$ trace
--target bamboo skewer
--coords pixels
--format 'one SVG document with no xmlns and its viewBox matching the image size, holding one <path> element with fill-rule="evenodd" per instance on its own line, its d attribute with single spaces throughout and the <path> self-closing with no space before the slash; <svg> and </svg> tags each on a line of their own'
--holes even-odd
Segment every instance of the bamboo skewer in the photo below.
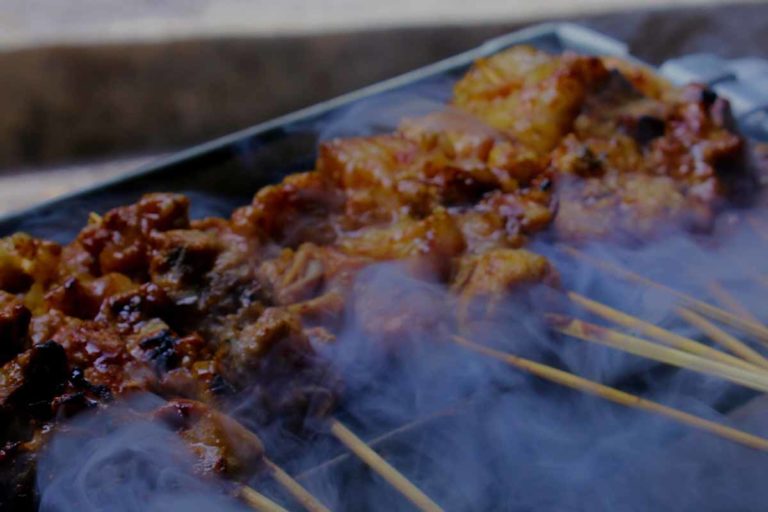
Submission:
<svg viewBox="0 0 768 512">
<path fill-rule="evenodd" d="M 288 512 L 287 510 L 270 499 L 249 486 L 241 486 L 238 490 L 238 495 L 249 507 L 258 512 Z"/>
<path fill-rule="evenodd" d="M 410 422 L 371 439 L 364 441 L 369 448 L 374 448 L 378 445 L 394 437 L 418 428 L 439 419 L 447 418 L 458 413 L 461 407 L 469 404 L 472 400 L 465 400 L 461 402 L 450 406 L 433 413 Z M 341 463 L 352 455 L 348 453 L 344 453 L 324 462 L 305 471 L 295 477 L 299 482 L 307 479 L 319 472 Z"/>
<path fill-rule="evenodd" d="M 281 468 L 270 460 L 265 458 L 264 462 L 270 473 L 277 482 L 307 510 L 311 512 L 330 512 L 330 510 L 321 503 L 298 482 Z"/>
<path fill-rule="evenodd" d="M 768 451 L 768 439 L 764 438 L 709 420 L 682 411 L 596 382 L 537 362 L 480 345 L 459 336 L 452 336 L 454 342 L 469 349 L 504 362 L 519 369 L 546 380 L 599 397 L 618 404 L 654 413 L 684 424 L 757 450 Z"/>
<path fill-rule="evenodd" d="M 710 359 L 749 370 L 756 370 L 755 365 L 706 345 L 682 336 L 635 317 L 573 292 L 567 292 L 569 299 L 586 310 L 603 318 L 625 327 L 638 330 L 674 348 Z"/>
<path fill-rule="evenodd" d="M 409 480 L 380 456 L 350 430 L 336 419 L 330 419 L 330 431 L 337 439 L 368 465 L 419 509 L 425 512 L 442 512 L 442 508 L 433 501 Z"/>
<path fill-rule="evenodd" d="M 330 510 L 326 507 L 287 473 L 264 454 L 264 447 L 258 435 L 243 425 L 236 419 L 218 410 L 210 408 L 211 414 L 214 414 L 225 428 L 233 437 L 247 445 L 255 453 L 260 453 L 262 462 L 272 478 L 289 494 L 309 512 L 330 512 Z M 255 506 L 269 507 L 271 501 L 254 490 L 243 486 L 239 495 L 249 503 Z"/>
<path fill-rule="evenodd" d="M 661 290 L 683 301 L 685 305 L 708 317 L 732 326 L 753 336 L 762 342 L 768 344 L 768 329 L 765 325 L 742 318 L 737 315 L 697 299 L 687 294 L 660 283 L 654 281 L 622 267 L 616 264 L 598 259 L 574 248 L 566 246 L 560 246 L 561 250 L 572 256 L 588 263 L 600 269 L 608 272 L 627 280 L 633 281 L 655 289 Z"/>
<path fill-rule="evenodd" d="M 402 494 L 424 512 L 442 512 L 441 508 L 437 505 L 411 482 L 401 474 L 336 419 L 330 418 L 330 432 L 353 453 L 370 466 Z M 331 512 L 321 503 L 296 480 L 266 456 L 262 456 L 262 461 L 271 476 L 295 499 L 309 512 Z M 215 411 L 226 424 L 238 434 L 238 438 L 247 442 L 258 452 L 263 452 L 263 445 L 256 434 L 241 424 L 235 419 L 219 411 Z M 245 490 L 247 497 L 255 499 L 252 504 L 262 506 L 269 506 L 265 500 L 270 501 L 265 496 L 262 500 L 257 490 Z"/>
<path fill-rule="evenodd" d="M 682 308 L 677 308 L 678 315 L 712 339 L 743 359 L 759 367 L 768 369 L 768 359 L 732 335 L 724 331 L 708 320 L 692 311 Z"/>
<path fill-rule="evenodd" d="M 548 315 L 556 331 L 582 340 L 601 344 L 643 357 L 674 366 L 721 378 L 761 392 L 768 392 L 768 377 L 764 374 L 756 373 L 760 370 L 747 370 L 735 367 L 678 350 L 655 344 L 646 340 L 625 334 L 579 320 L 557 315 Z"/>
</svg>

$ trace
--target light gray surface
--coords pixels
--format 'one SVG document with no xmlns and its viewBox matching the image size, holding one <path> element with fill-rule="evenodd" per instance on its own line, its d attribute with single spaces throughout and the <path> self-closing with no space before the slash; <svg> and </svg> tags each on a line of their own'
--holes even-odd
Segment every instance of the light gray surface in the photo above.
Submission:
<svg viewBox="0 0 768 512">
<path fill-rule="evenodd" d="M 355 29 L 467 23 L 509 22 L 557 16 L 572 16 L 642 7 L 675 7 L 697 5 L 722 5 L 736 2 L 729 0 L 479 0 L 472 2 L 458 0 L 127 0 L 0 0 L 0 44 L 15 46 L 55 42 L 102 42 L 108 40 L 165 40 L 169 38 L 230 35 L 247 36 L 270 34 L 302 34 Z"/>
</svg>

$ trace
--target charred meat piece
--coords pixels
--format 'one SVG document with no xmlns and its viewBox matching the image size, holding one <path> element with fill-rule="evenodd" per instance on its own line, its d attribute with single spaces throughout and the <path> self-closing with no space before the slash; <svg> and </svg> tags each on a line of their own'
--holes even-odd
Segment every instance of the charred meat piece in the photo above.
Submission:
<svg viewBox="0 0 768 512">
<path fill-rule="evenodd" d="M 179 434 L 197 457 L 197 471 L 202 474 L 226 474 L 231 476 L 251 473 L 259 468 L 263 462 L 264 448 L 258 436 L 237 422 L 203 403 L 191 400 L 177 400 L 170 401 L 155 412 L 154 416 Z"/>
<path fill-rule="evenodd" d="M 438 208 L 433 214 L 422 220 L 407 218 L 385 227 L 362 230 L 339 241 L 338 246 L 344 253 L 380 261 L 395 260 L 405 260 L 416 265 L 427 276 L 435 275 L 442 276 L 449 270 L 450 258 L 459 255 L 466 247 L 464 238 L 456 222 L 448 212 Z"/>
<path fill-rule="evenodd" d="M 459 264 L 457 274 L 453 283 L 454 290 L 463 298 L 490 297 L 502 297 L 510 291 L 534 284 L 545 282 L 554 283 L 556 278 L 553 270 L 547 259 L 539 255 L 523 249 L 495 249 L 482 254 L 464 257 Z"/>
<path fill-rule="evenodd" d="M 457 84 L 454 91 L 454 103 L 456 107 L 478 117 L 490 125 L 506 133 L 512 138 L 538 154 L 548 152 L 558 144 L 560 138 L 570 131 L 586 95 L 604 81 L 608 73 L 600 59 L 572 54 L 553 56 L 530 47 L 516 47 L 489 58 L 479 60 Z"/>
<path fill-rule="evenodd" d="M 11 295 L 0 291 L 0 364 L 5 364 L 22 352 L 28 347 L 28 339 L 27 337 L 29 325 L 31 318 L 31 312 L 15 297 Z"/>
<path fill-rule="evenodd" d="M 565 238 L 578 239 L 612 236 L 639 239 L 683 227 L 699 229 L 708 227 L 725 196 L 718 171 L 741 159 L 742 149 L 740 138 L 728 131 L 697 95 L 687 91 L 666 91 L 664 101 L 655 87 L 647 97 L 635 84 L 646 85 L 637 77 L 646 76 L 639 71 L 632 82 L 615 71 L 604 86 L 588 95 L 572 131 L 552 154 L 551 170 L 557 176 L 559 211 L 555 224 L 559 234 Z"/>
<path fill-rule="evenodd" d="M 137 285 L 126 276 L 118 273 L 110 273 L 100 277 L 94 278 L 85 275 L 77 277 L 72 276 L 65 279 L 63 283 L 53 285 L 45 296 L 46 306 L 61 311 L 68 316 L 86 320 L 94 319 L 101 309 L 107 299 L 136 289 Z"/>
<path fill-rule="evenodd" d="M 332 219 L 333 214 L 339 211 L 343 205 L 342 195 L 327 179 L 323 173 L 314 171 L 287 176 L 280 184 L 265 187 L 257 193 L 251 204 L 236 211 L 233 216 L 233 226 L 236 232 L 250 237 L 254 237 L 263 242 L 272 242 L 283 246 L 294 247 L 304 242 L 327 243 L 332 242 L 335 236 Z"/>
<path fill-rule="evenodd" d="M 41 301 L 43 291 L 56 277 L 57 267 L 60 261 L 61 247 L 54 243 L 35 239 L 23 233 L 18 233 L 9 237 L 0 239 L 0 290 L 15 294 L 20 293 L 26 293 L 27 306 L 31 309 L 36 309 Z"/>
<path fill-rule="evenodd" d="M 188 208 L 189 203 L 186 197 L 180 195 L 164 194 L 149 194 L 134 205 L 114 209 L 103 217 L 93 216 L 87 227 L 79 235 L 76 243 L 69 248 L 66 259 L 78 264 L 81 270 L 86 270 L 96 276 L 112 272 L 121 273 L 137 279 L 145 279 L 149 272 L 150 256 L 150 238 L 153 233 L 177 229 L 183 229 L 189 226 Z"/>
<path fill-rule="evenodd" d="M 429 210 L 437 204 L 434 190 L 418 178 L 418 170 L 425 165 L 427 156 L 416 143 L 396 135 L 384 135 L 374 137 L 333 140 L 321 146 L 317 164 L 318 172 L 337 188 L 345 193 L 345 218 L 354 228 L 395 220 L 405 215 L 418 215 Z"/>
<path fill-rule="evenodd" d="M 56 396 L 64 391 L 69 375 L 69 365 L 65 351 L 59 344 L 51 341 L 30 349 L 4 365 L 0 371 L 0 430 L 4 442 L 23 441 L 29 440 L 34 434 L 36 428 L 51 420 L 53 416 L 52 402 Z"/>
<path fill-rule="evenodd" d="M 334 402 L 338 383 L 326 363 L 318 359 L 298 316 L 285 308 L 267 308 L 256 322 L 242 328 L 229 343 L 222 347 L 217 355 L 217 372 L 230 382 L 237 382 L 254 404 L 254 414 L 259 422 L 267 424 L 278 420 L 288 428 L 297 432 L 302 431 L 305 422 L 326 413 Z"/>
</svg>

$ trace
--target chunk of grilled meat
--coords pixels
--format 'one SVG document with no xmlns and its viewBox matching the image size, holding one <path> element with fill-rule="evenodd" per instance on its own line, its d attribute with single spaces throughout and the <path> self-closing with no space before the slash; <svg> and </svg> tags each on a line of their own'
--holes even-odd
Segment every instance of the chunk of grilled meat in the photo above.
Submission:
<svg viewBox="0 0 768 512">
<path fill-rule="evenodd" d="M 153 413 L 154 417 L 167 425 L 179 434 L 196 456 L 198 472 L 202 474 L 226 474 L 230 476 L 246 475 L 255 471 L 263 465 L 264 447 L 258 436 L 230 417 L 199 401 L 175 399 L 162 406 Z"/>
<path fill-rule="evenodd" d="M 742 140 L 733 133 L 726 102 L 697 85 L 678 90 L 657 77 L 647 68 L 615 59 L 602 59 L 572 55 L 552 56 L 531 48 L 516 48 L 481 61 L 456 85 L 454 102 L 457 107 L 473 114 L 506 133 L 521 145 L 548 158 L 550 171 L 555 180 L 559 210 L 554 226 L 560 236 L 572 239 L 615 236 L 641 239 L 680 227 L 708 228 L 729 187 L 745 190 L 730 183 L 750 179 L 744 172 Z"/>
</svg>

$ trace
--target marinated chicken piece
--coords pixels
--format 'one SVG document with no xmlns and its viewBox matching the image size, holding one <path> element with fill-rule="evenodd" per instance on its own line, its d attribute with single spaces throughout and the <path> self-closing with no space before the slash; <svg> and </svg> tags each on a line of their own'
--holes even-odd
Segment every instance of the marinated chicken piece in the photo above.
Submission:
<svg viewBox="0 0 768 512">
<path fill-rule="evenodd" d="M 343 196 L 320 170 L 287 176 L 280 184 L 265 187 L 256 194 L 251 205 L 238 209 L 232 217 L 235 232 L 264 241 L 271 241 L 282 246 L 294 247 L 306 242 L 314 242 L 320 244 L 332 242 L 335 237 L 335 229 L 331 217 L 343 207 Z"/>
<path fill-rule="evenodd" d="M 502 131 L 540 156 L 556 147 L 561 137 L 569 132 L 587 94 L 605 80 L 608 71 L 598 58 L 581 56 L 567 53 L 561 56 L 554 56 L 530 47 L 519 46 L 489 58 L 478 60 L 472 68 L 455 86 L 453 104 L 458 108 L 478 117 L 490 125 Z"/>
<path fill-rule="evenodd" d="M 359 270 L 371 263 L 371 259 L 347 254 L 333 247 L 308 244 L 303 244 L 296 250 L 284 249 L 278 257 L 264 262 L 260 265 L 259 274 L 262 280 L 269 285 L 274 302 L 279 305 L 286 305 L 306 301 L 334 289 L 343 290 L 351 284 Z"/>
<path fill-rule="evenodd" d="M 61 252 L 61 247 L 54 243 L 35 239 L 23 233 L 18 233 L 9 237 L 0 239 L 0 290 L 15 294 L 24 294 L 24 303 L 31 310 L 35 312 L 43 308 L 43 296 L 47 287 L 55 280 Z"/>
<path fill-rule="evenodd" d="M 678 227 L 702 228 L 709 225 L 724 195 L 722 172 L 732 172 L 742 157 L 741 140 L 726 129 L 727 115 L 720 112 L 724 107 L 716 107 L 717 99 L 708 104 L 701 88 L 695 86 L 679 93 L 680 99 L 665 102 L 645 96 L 621 75 L 614 73 L 604 87 L 588 97 L 571 133 L 552 154 L 551 170 L 556 176 L 560 211 L 555 222 L 558 233 L 568 239 L 612 236 L 642 238 Z"/>
<path fill-rule="evenodd" d="M 307 418 L 324 414 L 332 405 L 338 384 L 324 363 L 319 361 L 298 316 L 283 308 L 267 308 L 257 321 L 244 327 L 227 345 L 222 347 L 216 357 L 217 366 L 216 370 L 226 381 L 236 383 L 238 387 L 246 387 L 253 403 L 256 407 L 254 412 L 263 423 L 279 420 L 290 430 L 301 431 Z"/>
<path fill-rule="evenodd" d="M 52 400 L 59 394 L 64 391 L 69 377 L 69 365 L 66 354 L 61 346 L 52 341 L 29 349 L 0 368 L 0 433 L 3 443 L 15 441 L 26 441 L 34 435 L 34 429 L 51 420 L 53 416 Z"/>
<path fill-rule="evenodd" d="M 519 232 L 518 226 L 514 223 L 511 230 L 507 230 L 508 224 L 506 219 L 496 211 L 479 211 L 472 209 L 455 215 L 453 217 L 465 241 L 467 253 L 479 253 L 495 247 L 520 246 L 524 241 Z"/>
<path fill-rule="evenodd" d="M 495 189 L 510 192 L 525 185 L 545 169 L 546 163 L 533 152 L 516 143 L 503 133 L 458 110 L 449 110 L 406 120 L 398 130 L 405 138 L 417 142 L 422 150 L 434 155 L 433 160 L 422 171 L 427 179 L 442 189 L 443 202 L 451 204 L 466 202 L 473 197 L 471 192 L 486 191 Z"/>
<path fill-rule="evenodd" d="M 220 242 L 214 233 L 209 233 L 204 231 L 188 229 L 189 230 L 174 230 L 163 232 L 152 233 L 150 240 L 151 247 L 150 266 L 150 279 L 172 296 L 180 294 L 185 295 L 188 288 L 198 287 L 207 273 L 211 270 L 221 249 Z"/>
<path fill-rule="evenodd" d="M 154 380 L 150 370 L 132 360 L 124 338 L 112 327 L 92 321 L 70 319 L 60 325 L 51 334 L 49 338 L 64 350 L 68 360 L 74 367 L 82 368 L 86 379 L 94 384 L 105 386 L 116 394 L 135 389 L 143 389 L 149 381 Z"/>
<path fill-rule="evenodd" d="M 289 373 L 291 365 L 301 365 L 313 353 L 312 348 L 303 332 L 299 319 L 282 308 L 267 308 L 257 321 L 244 327 L 228 345 L 222 349 L 221 362 L 226 374 L 230 374 L 237 379 L 248 379 L 250 375 L 262 377 L 261 373 L 253 370 L 265 364 L 270 365 L 274 362 L 279 366 L 273 368 L 282 373 Z M 265 357 L 273 352 L 277 358 Z M 286 368 L 278 368 L 284 364 Z"/>
<path fill-rule="evenodd" d="M 148 194 L 134 205 L 113 209 L 103 217 L 93 216 L 88 225 L 81 233 L 65 255 L 64 260 L 74 262 L 77 266 L 70 270 L 74 273 L 85 272 L 98 276 L 112 272 L 120 273 L 139 280 L 144 280 L 149 273 L 150 253 L 150 239 L 153 232 L 189 228 L 188 208 L 189 203 L 186 197 L 180 195 L 164 194 Z M 68 266 L 65 262 L 65 269 L 69 270 Z"/>
<path fill-rule="evenodd" d="M 695 208 L 696 204 L 688 203 L 674 181 L 668 177 L 639 174 L 618 175 L 609 180 L 591 179 L 573 184 L 565 182 L 560 193 L 559 211 L 555 223 L 559 235 L 574 240 L 584 240 L 613 237 L 639 240 L 684 225 L 704 225 L 709 222 L 711 213 L 708 208 Z M 675 223 L 666 223 L 673 218 Z"/>
<path fill-rule="evenodd" d="M 302 244 L 297 250 L 287 249 L 283 250 L 277 258 L 264 262 L 260 268 L 260 273 L 270 285 L 276 304 L 289 304 L 308 299 L 317 295 L 325 280 L 325 268 L 321 255 L 321 248 L 313 244 Z"/>
<path fill-rule="evenodd" d="M 400 221 L 384 228 L 373 228 L 364 230 L 339 241 L 338 246 L 345 253 L 381 261 L 394 260 L 408 260 L 427 275 L 444 275 L 448 270 L 451 258 L 460 254 L 466 246 L 462 234 L 452 216 L 444 210 L 438 209 L 430 216 L 420 221 L 409 219 Z"/>
<path fill-rule="evenodd" d="M 45 295 L 45 303 L 48 308 L 60 310 L 68 316 L 83 319 L 94 319 L 109 298 L 137 290 L 138 286 L 128 277 L 118 273 L 110 273 L 103 276 L 95 278 L 85 275 L 77 277 L 68 277 L 63 283 L 53 285 Z"/>
<path fill-rule="evenodd" d="M 141 332 L 150 323 L 157 319 L 161 319 L 164 323 L 173 323 L 183 312 L 171 300 L 162 288 L 152 283 L 146 283 L 128 291 L 117 293 L 108 297 L 104 301 L 98 314 L 95 319 L 102 325 L 109 325 L 113 327 L 122 335 L 126 335 Z M 180 324 L 182 319 L 177 319 Z"/>
<path fill-rule="evenodd" d="M 318 172 L 345 193 L 345 220 L 350 223 L 349 229 L 395 220 L 403 216 L 424 214 L 437 204 L 436 192 L 419 179 L 419 170 L 427 164 L 427 154 L 415 143 L 397 135 L 383 135 L 371 137 L 339 139 L 322 144 L 317 164 Z"/>
<path fill-rule="evenodd" d="M 258 436 L 231 418 L 200 402 L 191 400 L 175 399 L 155 411 L 154 416 L 178 433 L 197 457 L 197 471 L 202 474 L 226 474 L 230 476 L 247 475 L 260 468 L 264 459 L 264 448 Z"/>
<path fill-rule="evenodd" d="M 556 275 L 547 259 L 539 255 L 523 249 L 493 249 L 479 255 L 466 256 L 459 262 L 456 276 L 452 284 L 452 289 L 459 297 L 461 318 L 466 318 L 470 307 L 475 304 L 487 305 L 486 310 L 491 312 L 495 304 L 507 297 L 510 292 L 519 291 L 536 284 L 543 283 L 553 284 L 557 281 Z"/>
<path fill-rule="evenodd" d="M 17 297 L 4 292 L 0 291 L 0 365 L 6 363 L 28 348 L 29 342 L 27 335 L 31 318 L 31 313 Z"/>
</svg>

